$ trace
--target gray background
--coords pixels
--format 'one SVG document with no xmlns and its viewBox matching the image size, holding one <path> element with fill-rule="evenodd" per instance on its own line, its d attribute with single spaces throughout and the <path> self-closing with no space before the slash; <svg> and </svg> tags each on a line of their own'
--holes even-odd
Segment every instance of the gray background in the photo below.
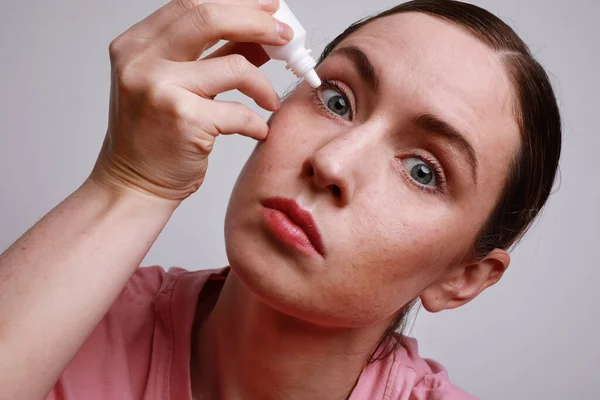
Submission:
<svg viewBox="0 0 600 400">
<path fill-rule="evenodd" d="M 561 167 L 562 181 L 540 221 L 513 254 L 513 264 L 501 283 L 461 309 L 434 315 L 421 311 L 411 333 L 419 338 L 421 353 L 445 364 L 454 382 L 483 399 L 600 399 L 600 354 L 598 314 L 600 271 L 596 246 L 600 246 L 600 220 L 597 207 L 600 203 L 597 157 L 600 140 L 596 130 L 599 103 L 600 39 L 599 1 L 489 0 L 475 2 L 501 16 L 523 37 L 552 76 L 564 117 L 564 154 Z M 95 160 L 106 129 L 109 88 L 108 43 L 122 31 L 163 4 L 163 0 L 3 1 L 0 5 L 0 124 L 0 251 L 6 248 L 22 233 L 84 181 Z M 180 207 L 149 254 L 144 263 L 200 269 L 226 265 L 222 228 L 229 193 L 240 169 L 253 146 L 253 140 L 239 137 L 220 137 L 203 188 Z M 326 42 L 359 17 L 397 3 L 389 0 L 351 1 L 288 1 L 306 28 L 315 54 L 320 53 Z M 272 62 L 264 67 L 280 94 L 295 80 L 280 64 Z M 256 108 L 237 93 L 227 93 L 226 99 L 241 100 Z"/>
</svg>

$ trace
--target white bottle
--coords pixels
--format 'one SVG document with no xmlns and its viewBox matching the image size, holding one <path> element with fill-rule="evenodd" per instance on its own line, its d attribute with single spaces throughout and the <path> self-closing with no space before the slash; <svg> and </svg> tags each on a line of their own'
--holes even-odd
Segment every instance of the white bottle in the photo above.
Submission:
<svg viewBox="0 0 600 400">
<path fill-rule="evenodd" d="M 303 78 L 312 88 L 317 88 L 321 85 L 321 81 L 315 70 L 316 62 L 310 54 L 310 50 L 305 48 L 306 32 L 298 20 L 284 1 L 280 0 L 280 9 L 272 16 L 276 19 L 289 25 L 294 30 L 294 38 L 284 46 L 270 46 L 264 45 L 263 47 L 268 55 L 273 59 L 285 61 L 287 64 L 286 68 L 294 73 L 299 78 Z"/>
</svg>

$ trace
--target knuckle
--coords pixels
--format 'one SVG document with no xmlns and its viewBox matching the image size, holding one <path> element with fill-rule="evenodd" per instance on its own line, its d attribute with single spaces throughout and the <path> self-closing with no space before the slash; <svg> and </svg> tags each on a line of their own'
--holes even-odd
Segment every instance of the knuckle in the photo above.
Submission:
<svg viewBox="0 0 600 400">
<path fill-rule="evenodd" d="M 169 76 L 163 64 L 157 61 L 151 62 L 140 56 L 125 58 L 114 66 L 114 72 L 116 76 L 116 80 L 119 87 L 133 93 L 140 94 L 147 96 L 152 93 L 162 92 L 167 85 L 166 84 L 169 80 Z"/>
<path fill-rule="evenodd" d="M 179 9 L 184 10 L 191 10 L 195 8 L 200 4 L 200 0 L 173 0 L 173 2 Z"/>
<path fill-rule="evenodd" d="M 169 119 L 176 115 L 177 115 L 177 106 L 166 85 L 153 83 L 147 86 L 142 90 L 140 92 L 141 101 L 146 109 L 155 113 L 155 117 L 162 119 L 162 117 L 166 117 Z"/>
<path fill-rule="evenodd" d="M 194 24 L 199 30 L 204 30 L 209 27 L 217 26 L 217 22 L 219 19 L 219 9 L 213 4 L 207 3 L 209 4 L 203 4 L 194 8 L 191 16 Z"/>
<path fill-rule="evenodd" d="M 126 89 L 136 89 L 142 87 L 144 82 L 145 82 L 145 78 L 142 70 L 138 63 L 130 61 L 125 62 L 120 62 L 115 65 L 115 72 L 117 80 L 119 87 Z"/>
<path fill-rule="evenodd" d="M 245 106 L 239 103 L 238 107 L 239 111 L 241 115 L 240 115 L 243 126 L 254 126 L 255 124 L 255 114 L 250 109 Z"/>
<path fill-rule="evenodd" d="M 145 92 L 145 96 L 149 105 L 153 106 L 158 108 L 163 106 L 164 104 L 168 104 L 169 100 L 165 93 L 166 91 L 162 85 L 154 84 L 147 88 Z"/>
<path fill-rule="evenodd" d="M 121 35 L 110 42 L 109 47 L 109 55 L 111 63 L 116 63 L 120 58 L 122 53 L 122 49 L 124 45 L 124 39 L 122 35 Z"/>
<path fill-rule="evenodd" d="M 227 57 L 228 66 L 231 72 L 235 76 L 240 76 L 247 75 L 250 70 L 250 64 L 248 60 L 243 56 L 239 54 L 232 54 Z"/>
<path fill-rule="evenodd" d="M 174 118 L 177 129 L 181 131 L 187 131 L 193 125 L 196 118 L 192 105 L 188 102 L 176 97 L 170 96 L 168 90 L 163 90 L 162 92 L 164 108 L 168 115 Z"/>
</svg>

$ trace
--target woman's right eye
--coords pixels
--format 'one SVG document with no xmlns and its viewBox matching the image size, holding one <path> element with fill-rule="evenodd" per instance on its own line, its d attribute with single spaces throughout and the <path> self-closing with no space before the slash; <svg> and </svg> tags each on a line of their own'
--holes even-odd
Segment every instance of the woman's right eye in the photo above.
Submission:
<svg viewBox="0 0 600 400">
<path fill-rule="evenodd" d="M 351 108 L 350 101 L 341 93 L 337 90 L 328 88 L 321 91 L 321 96 L 323 104 L 328 110 L 342 117 L 342 118 L 350 120 L 351 118 Z"/>
</svg>

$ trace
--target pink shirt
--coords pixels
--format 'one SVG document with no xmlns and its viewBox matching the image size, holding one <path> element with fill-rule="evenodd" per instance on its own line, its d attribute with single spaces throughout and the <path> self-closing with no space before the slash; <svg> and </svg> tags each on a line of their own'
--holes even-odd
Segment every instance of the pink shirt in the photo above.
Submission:
<svg viewBox="0 0 600 400">
<path fill-rule="evenodd" d="M 166 272 L 160 267 L 139 268 L 109 311 L 64 372 L 46 400 L 157 400 L 191 400 L 189 369 L 190 357 L 190 338 L 198 296 L 208 279 L 224 281 L 229 269 L 195 271 L 173 268 Z M 409 338 L 390 356 L 365 367 L 349 400 L 471 400 L 476 399 L 450 383 L 445 369 L 437 362 L 421 358 L 418 354 L 416 340 Z"/>
</svg>

